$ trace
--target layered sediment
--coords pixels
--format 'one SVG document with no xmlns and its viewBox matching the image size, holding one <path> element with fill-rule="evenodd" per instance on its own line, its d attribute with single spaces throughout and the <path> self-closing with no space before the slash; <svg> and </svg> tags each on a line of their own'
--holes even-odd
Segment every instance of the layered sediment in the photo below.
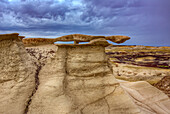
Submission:
<svg viewBox="0 0 170 114">
<path fill-rule="evenodd" d="M 87 46 L 81 45 L 77 46 L 71 45 L 73 46 L 67 45 L 59 45 L 55 57 L 47 61 L 46 65 L 42 69 L 39 75 L 40 83 L 39 87 L 36 93 L 33 97 L 31 105 L 30 105 L 28 113 L 30 114 L 35 113 L 39 114 L 42 113 L 48 113 L 53 114 L 51 113 L 66 114 L 96 114 L 103 113 L 107 114 L 118 113 L 140 113 L 140 111 L 136 105 L 132 101 L 125 91 L 120 87 L 119 83 L 115 80 L 109 67 L 108 66 L 107 60 L 104 49 L 104 46 L 99 45 L 93 46 Z"/>
<path fill-rule="evenodd" d="M 13 33 L 15 34 L 8 34 L 0 35 L 0 114 L 22 114 L 24 113 L 30 98 L 35 87 L 35 79 L 34 77 L 36 72 L 35 67 L 29 55 L 26 51 L 20 37 L 19 37 L 17 33 Z"/>
<path fill-rule="evenodd" d="M 142 46 L 119 46 L 114 45 L 106 48 L 106 54 L 111 58 L 109 59 L 115 63 L 119 63 L 130 64 L 139 66 L 150 67 L 154 67 L 166 69 L 170 69 L 170 47 L 160 47 Z"/>
<path fill-rule="evenodd" d="M 170 47 L 161 47 L 141 46 L 125 46 L 111 45 L 113 46 L 106 47 L 106 53 L 109 57 L 112 65 L 113 65 L 113 73 L 116 78 L 131 81 L 146 81 L 153 85 L 154 85 L 164 77 L 166 76 L 170 76 Z"/>
</svg>

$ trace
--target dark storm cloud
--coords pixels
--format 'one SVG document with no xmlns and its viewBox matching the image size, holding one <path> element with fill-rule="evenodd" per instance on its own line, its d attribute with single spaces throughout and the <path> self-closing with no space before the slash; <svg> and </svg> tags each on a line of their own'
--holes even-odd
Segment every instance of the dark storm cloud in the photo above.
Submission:
<svg viewBox="0 0 170 114">
<path fill-rule="evenodd" d="M 33 0 L 29 1 L 25 1 L 27 0 L 20 2 L 9 2 L 3 3 L 1 7 L 2 7 L 1 12 L 7 13 L 12 12 L 17 16 L 15 17 L 22 18 L 27 18 L 28 15 L 28 17 L 43 18 L 55 18 L 53 19 L 60 17 L 64 19 L 65 15 L 66 12 L 70 12 L 68 11 L 71 10 L 68 6 L 57 3 L 59 2 L 49 1 L 44 1 L 42 2 Z"/>
<path fill-rule="evenodd" d="M 128 35 L 133 38 L 126 43 L 134 44 L 143 43 L 147 44 L 146 41 L 148 41 L 148 45 L 153 39 L 158 39 L 162 36 L 164 36 L 164 41 L 162 44 L 165 42 L 170 44 L 170 42 L 168 39 L 170 34 L 168 31 L 170 28 L 170 12 L 170 1 L 168 0 L 42 0 L 0 0 L 0 32 L 6 33 L 11 32 L 17 32 L 29 35 L 31 31 L 31 36 L 44 35 L 42 36 L 62 35 L 74 33 L 92 34 L 95 35 L 101 34 L 106 35 L 119 34 Z M 157 45 L 156 43 L 153 45 Z"/>
<path fill-rule="evenodd" d="M 35 0 L 21 0 L 20 2 L 16 0 L 14 0 L 10 2 L 5 1 L 7 2 L 1 0 L 2 3 L 0 13 L 1 11 L 1 17 L 3 16 L 2 14 L 10 15 L 15 18 L 16 21 L 24 23 L 28 25 L 33 24 L 34 24 L 34 23 L 35 19 L 39 19 L 39 24 L 41 21 L 41 19 L 49 19 L 57 21 L 59 19 L 61 19 L 61 21 L 65 21 L 69 20 L 69 15 L 67 18 L 66 14 L 71 15 L 74 13 L 82 13 L 74 18 L 77 18 L 85 24 L 96 24 L 99 20 L 100 24 L 101 25 L 106 23 L 104 22 L 108 20 L 107 19 L 115 21 L 115 18 L 122 16 L 126 16 L 133 15 L 133 11 L 129 8 L 130 9 L 126 8 L 130 5 L 138 3 L 139 4 L 136 0 L 130 0 L 130 2 L 126 0 L 107 0 L 107 2 L 102 0 L 91 0 L 93 1 L 88 0 L 84 0 L 81 2 L 85 5 L 81 6 L 77 5 L 76 7 L 71 4 L 72 1 L 75 1 L 73 0 L 69 0 L 64 2 L 60 2 L 56 0 L 46 0 L 42 2 L 43 1 Z M 35 23 L 36 24 L 37 24 L 37 20 Z M 69 23 L 67 24 L 71 24 L 73 23 Z M 116 27 L 117 23 L 115 23 Z"/>
<path fill-rule="evenodd" d="M 116 16 L 125 15 L 132 15 L 133 13 L 133 11 L 129 11 L 132 9 L 130 8 L 142 6 L 142 3 L 137 0 L 106 0 L 108 1 L 100 0 L 94 0 L 90 1 L 88 0 L 84 0 L 84 1 L 87 5 L 86 4 L 87 9 L 86 7 L 86 12 L 84 13 L 83 18 L 95 17 L 93 16 L 100 18 L 111 18 Z"/>
<path fill-rule="evenodd" d="M 0 14 L 1 18 L 0 25 L 1 23 L 0 29 L 2 30 L 6 30 L 9 28 L 10 31 L 13 27 L 14 28 L 18 30 L 23 29 L 37 29 L 39 26 L 39 30 L 45 30 L 42 28 L 46 28 L 51 30 L 52 29 L 47 27 L 51 27 L 52 24 L 56 26 L 51 28 L 55 28 L 57 31 L 60 27 L 62 29 L 66 29 L 65 24 L 71 25 L 70 24 L 72 23 L 67 23 L 67 22 L 69 15 L 72 15 L 69 13 L 76 13 L 77 9 L 78 11 L 79 6 L 76 6 L 70 7 L 70 3 L 62 2 L 54 0 L 46 0 L 42 2 L 43 1 L 35 0 L 24 0 L 20 1 L 14 0 L 10 2 L 0 0 Z M 12 20 L 12 22 L 11 23 L 7 20 Z M 64 21 L 63 27 L 61 26 Z M 37 24 L 37 28 L 35 27 Z M 13 22 L 14 20 L 14 24 Z"/>
</svg>

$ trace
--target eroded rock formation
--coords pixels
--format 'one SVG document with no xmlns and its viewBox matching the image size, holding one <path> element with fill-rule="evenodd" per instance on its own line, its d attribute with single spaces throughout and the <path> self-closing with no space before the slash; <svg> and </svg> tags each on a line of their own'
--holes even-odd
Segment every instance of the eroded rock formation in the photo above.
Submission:
<svg viewBox="0 0 170 114">
<path fill-rule="evenodd" d="M 108 46 L 110 44 L 105 40 L 109 40 L 116 43 L 121 43 L 125 42 L 125 41 L 130 39 L 130 37 L 126 36 L 93 36 L 89 35 L 77 34 L 70 34 L 72 35 L 68 35 L 60 37 L 54 39 L 40 38 L 31 38 L 23 39 L 23 43 L 27 46 L 37 45 L 52 44 L 55 42 L 60 41 L 74 41 L 74 44 L 78 44 L 80 42 L 90 42 L 89 44 L 91 44 L 91 42 L 101 42 L 103 43 L 104 41 L 106 45 L 106 42 Z M 92 41 L 93 40 L 95 41 Z"/>
<path fill-rule="evenodd" d="M 28 103 L 33 92 L 35 88 L 35 78 L 34 78 L 36 71 L 36 69 L 30 58 L 29 54 L 27 53 L 21 40 L 17 33 L 13 33 L 15 34 L 10 34 L 0 35 L 0 114 L 22 114 L 26 112 Z"/>
<path fill-rule="evenodd" d="M 162 112 L 166 114 L 169 110 L 166 106 L 169 102 L 166 95 L 160 92 L 160 97 L 157 101 L 154 96 L 148 97 L 138 97 L 138 95 L 131 93 L 132 86 L 118 82 L 113 75 L 112 69 L 109 66 L 108 59 L 105 54 L 105 47 L 111 44 L 107 43 L 107 39 L 116 43 L 122 43 L 130 38 L 126 36 L 111 36 L 107 37 L 103 36 L 93 36 L 77 34 L 69 35 L 53 39 L 33 38 L 23 40 L 24 36 L 19 36 L 16 34 L 12 34 L 0 35 L 0 93 L 0 114 L 72 114 L 119 114 L 152 113 Z M 74 41 L 74 44 L 61 44 L 53 45 L 57 41 Z M 148 93 L 147 88 L 151 86 L 145 86 L 146 91 L 141 91 L 149 96 L 151 92 Z M 160 101 L 162 105 L 156 105 L 150 106 L 150 103 L 157 103 Z M 143 83 L 138 85 L 137 85 L 134 91 L 139 90 Z M 86 44 L 77 44 L 80 42 L 85 42 L 90 42 Z M 153 102 L 146 102 L 144 101 L 149 99 Z M 157 90 L 153 90 L 158 94 Z M 124 86 L 127 85 L 128 89 Z"/>
<path fill-rule="evenodd" d="M 28 113 L 30 114 L 35 113 L 40 114 L 44 113 L 48 113 L 53 114 L 53 113 L 60 114 L 97 114 L 104 113 L 102 114 L 125 113 L 129 113 L 133 114 L 136 113 L 140 113 L 140 111 L 136 105 L 132 101 L 130 98 L 115 79 L 111 71 L 108 66 L 107 59 L 105 55 L 104 46 L 98 45 L 93 46 L 79 45 L 58 45 L 58 49 L 55 58 L 48 60 L 46 64 L 42 69 L 39 74 L 40 84 L 38 89 L 32 100 Z"/>
<path fill-rule="evenodd" d="M 130 37 L 126 36 L 93 36 L 89 35 L 77 34 L 71 34 L 73 35 L 68 35 L 60 37 L 55 39 L 55 41 L 75 41 L 76 43 L 79 42 L 88 42 L 95 39 L 101 38 L 112 41 L 113 42 L 117 43 L 121 43 L 125 42 L 125 41 L 130 39 Z"/>
</svg>

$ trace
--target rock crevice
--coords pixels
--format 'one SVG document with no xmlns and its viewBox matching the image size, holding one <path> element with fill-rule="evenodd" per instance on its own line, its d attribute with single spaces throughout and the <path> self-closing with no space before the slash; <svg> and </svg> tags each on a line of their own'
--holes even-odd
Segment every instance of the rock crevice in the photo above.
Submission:
<svg viewBox="0 0 170 114">
<path fill-rule="evenodd" d="M 32 101 L 32 98 L 38 89 L 39 84 L 40 84 L 39 80 L 39 76 L 38 76 L 40 71 L 42 67 L 43 66 L 40 66 L 36 65 L 37 69 L 36 67 L 35 78 L 35 88 L 32 93 L 31 96 L 30 96 L 25 109 L 24 114 L 27 114 L 29 109 L 29 107 Z"/>
</svg>

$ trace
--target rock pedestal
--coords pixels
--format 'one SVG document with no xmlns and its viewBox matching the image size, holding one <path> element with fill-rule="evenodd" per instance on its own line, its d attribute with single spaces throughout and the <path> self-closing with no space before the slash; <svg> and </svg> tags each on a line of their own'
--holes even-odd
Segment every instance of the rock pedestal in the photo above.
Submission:
<svg viewBox="0 0 170 114">
<path fill-rule="evenodd" d="M 29 100 L 34 90 L 35 86 L 35 77 L 34 79 L 35 73 L 35 67 L 32 62 L 29 55 L 26 51 L 20 38 L 17 33 L 13 33 L 15 34 L 10 34 L 0 35 L 0 114 L 23 114 L 27 110 L 27 106 L 29 102 Z"/>
<path fill-rule="evenodd" d="M 107 60 L 104 49 L 104 46 L 100 45 L 93 45 L 89 46 L 83 45 L 59 45 L 55 57 L 47 61 L 46 65 L 41 69 L 39 76 L 39 80 L 40 84 L 35 94 L 32 99 L 32 101 L 29 107 L 28 114 L 88 114 L 117 114 L 121 113 L 128 114 L 141 113 L 140 110 L 133 102 L 126 92 L 121 88 L 119 84 L 115 79 L 111 71 L 108 66 Z"/>
</svg>

